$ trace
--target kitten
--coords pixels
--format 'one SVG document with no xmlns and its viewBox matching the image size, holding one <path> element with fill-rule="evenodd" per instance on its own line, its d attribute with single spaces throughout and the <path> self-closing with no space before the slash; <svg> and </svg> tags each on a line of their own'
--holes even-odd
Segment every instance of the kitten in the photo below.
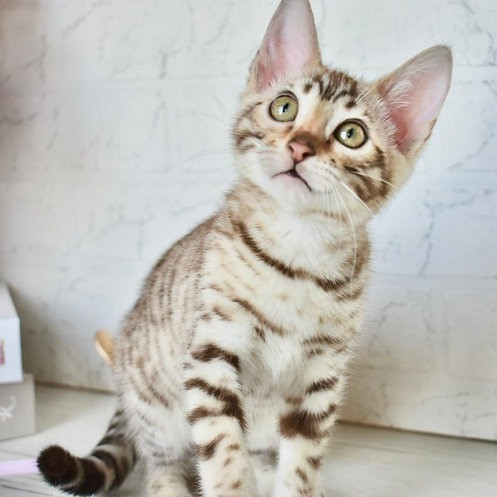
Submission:
<svg viewBox="0 0 497 497">
<path fill-rule="evenodd" d="M 117 343 L 114 368 L 118 389 L 118 407 L 105 436 L 87 458 L 75 457 L 56 445 L 47 448 L 39 455 L 38 464 L 47 481 L 70 494 L 89 495 L 119 487 L 137 457 L 145 461 L 148 495 L 159 497 L 187 497 L 198 491 L 206 497 L 254 497 L 263 493 L 249 454 L 275 450 L 278 454 L 276 475 L 271 494 L 275 497 L 320 496 L 319 470 L 345 388 L 347 364 L 363 318 L 364 293 L 369 273 L 370 244 L 366 224 L 406 180 L 421 149 L 427 141 L 449 89 L 452 63 L 449 49 L 440 45 L 422 52 L 394 72 L 371 84 L 323 66 L 312 13 L 308 0 L 282 0 L 251 67 L 234 130 L 235 163 L 240 177 L 219 211 L 177 243 L 163 256 L 153 269 L 134 308 L 129 313 Z M 186 462 L 194 460 L 199 489 L 188 487 Z"/>
</svg>

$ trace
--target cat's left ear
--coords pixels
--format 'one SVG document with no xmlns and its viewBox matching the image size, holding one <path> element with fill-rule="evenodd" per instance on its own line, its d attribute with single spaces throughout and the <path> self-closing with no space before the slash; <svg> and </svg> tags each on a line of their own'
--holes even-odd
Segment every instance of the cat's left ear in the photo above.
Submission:
<svg viewBox="0 0 497 497">
<path fill-rule="evenodd" d="M 313 14 L 308 0 L 282 0 L 272 19 L 268 28 L 261 47 L 253 62 L 250 70 L 249 85 L 254 90 L 261 91 L 283 78 L 290 78 L 299 74 L 307 67 L 320 64 L 320 52 Z"/>
<path fill-rule="evenodd" d="M 411 59 L 394 72 L 377 82 L 378 92 L 386 104 L 390 120 L 394 126 L 394 139 L 399 150 L 405 155 L 416 150 L 428 139 L 449 90 L 452 71 L 452 58 L 450 48 L 439 45 L 424 51 Z"/>
</svg>

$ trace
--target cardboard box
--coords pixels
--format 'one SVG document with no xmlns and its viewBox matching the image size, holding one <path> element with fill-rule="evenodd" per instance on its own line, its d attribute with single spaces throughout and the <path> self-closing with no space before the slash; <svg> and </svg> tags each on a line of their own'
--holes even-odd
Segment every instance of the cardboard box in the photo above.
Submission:
<svg viewBox="0 0 497 497">
<path fill-rule="evenodd" d="M 34 381 L 32 375 L 24 375 L 23 382 L 0 384 L 0 440 L 32 434 L 35 430 L 35 408 Z"/>
<path fill-rule="evenodd" d="M 0 283 L 0 383 L 23 382 L 21 348 L 20 327 L 20 323 L 18 315 L 12 301 L 6 285 Z"/>
</svg>

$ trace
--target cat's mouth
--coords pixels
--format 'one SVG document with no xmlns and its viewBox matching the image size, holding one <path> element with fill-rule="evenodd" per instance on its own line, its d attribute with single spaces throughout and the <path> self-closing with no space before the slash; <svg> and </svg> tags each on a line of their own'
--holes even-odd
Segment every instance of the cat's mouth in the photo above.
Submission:
<svg viewBox="0 0 497 497">
<path fill-rule="evenodd" d="M 307 188 L 311 193 L 313 191 L 312 190 L 308 183 L 305 180 L 297 171 L 295 167 L 292 168 L 286 171 L 284 171 L 275 175 L 275 177 L 283 175 L 291 178 L 295 178 L 296 180 L 300 180 Z"/>
</svg>

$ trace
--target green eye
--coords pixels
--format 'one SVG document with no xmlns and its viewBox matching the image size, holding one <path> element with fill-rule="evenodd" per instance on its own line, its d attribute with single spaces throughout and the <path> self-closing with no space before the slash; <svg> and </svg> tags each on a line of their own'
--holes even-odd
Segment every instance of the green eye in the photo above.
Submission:
<svg viewBox="0 0 497 497">
<path fill-rule="evenodd" d="M 344 145 L 349 148 L 355 149 L 361 147 L 366 142 L 368 138 L 364 127 L 360 124 L 354 121 L 346 121 L 337 127 L 334 133 L 335 138 Z"/>
<path fill-rule="evenodd" d="M 296 118 L 298 111 L 298 103 L 295 97 L 288 95 L 281 95 L 273 101 L 270 107 L 270 113 L 273 119 L 280 122 L 288 122 L 292 121 Z"/>
</svg>

